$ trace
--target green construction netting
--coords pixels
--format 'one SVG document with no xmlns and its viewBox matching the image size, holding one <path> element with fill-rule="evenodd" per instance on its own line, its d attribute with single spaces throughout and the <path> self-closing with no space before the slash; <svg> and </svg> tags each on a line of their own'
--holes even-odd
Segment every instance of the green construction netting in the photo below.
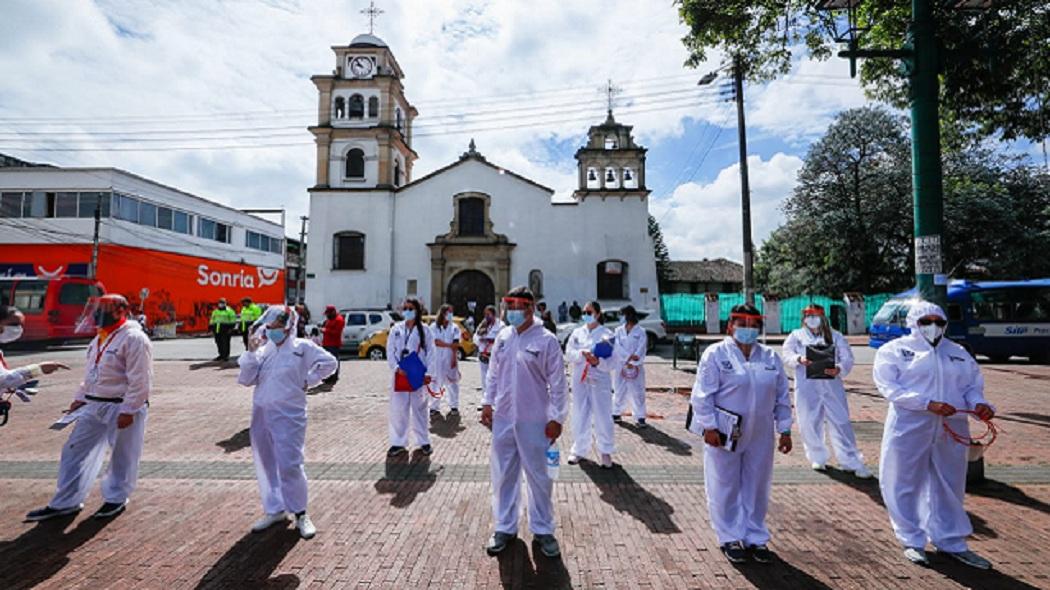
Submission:
<svg viewBox="0 0 1050 590">
<path fill-rule="evenodd" d="M 844 320 L 845 305 L 843 301 L 833 299 L 823 295 L 801 295 L 779 301 L 781 332 L 788 333 L 801 326 L 802 310 L 813 303 L 824 307 L 826 315 L 834 322 L 838 314 L 842 312 Z M 839 307 L 841 311 L 834 311 L 835 307 Z"/>
<path fill-rule="evenodd" d="M 887 301 L 896 295 L 888 293 L 884 293 L 882 294 L 877 294 L 864 297 L 865 303 L 865 324 L 870 328 L 873 318 Z"/>
<path fill-rule="evenodd" d="M 668 327 L 703 327 L 705 323 L 705 294 L 685 294 L 680 293 L 661 295 L 661 317 Z M 801 325 L 802 310 L 808 305 L 815 303 L 823 306 L 830 317 L 838 323 L 845 323 L 845 305 L 843 301 L 823 295 L 802 295 L 779 301 L 781 330 L 786 333 Z M 740 293 L 719 293 L 719 313 L 721 322 L 727 321 L 732 307 L 743 303 L 745 297 Z M 894 295 L 890 294 L 876 294 L 865 297 L 866 325 L 870 326 L 872 319 L 882 305 Z M 759 293 L 756 297 L 756 306 L 764 312 L 764 298 Z"/>
</svg>

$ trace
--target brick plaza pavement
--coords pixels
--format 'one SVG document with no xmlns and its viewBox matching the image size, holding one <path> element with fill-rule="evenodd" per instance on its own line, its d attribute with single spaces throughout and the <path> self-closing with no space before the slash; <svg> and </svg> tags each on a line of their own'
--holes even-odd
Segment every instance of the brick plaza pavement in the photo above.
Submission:
<svg viewBox="0 0 1050 590">
<path fill-rule="evenodd" d="M 548 588 L 1050 588 L 1050 368 L 1027 365 L 984 365 L 989 397 L 998 407 L 1003 434 L 987 455 L 989 483 L 967 496 L 975 531 L 971 546 L 997 564 L 994 573 L 977 572 L 935 556 L 929 570 L 903 562 L 874 481 L 859 482 L 843 472 L 816 473 L 808 469 L 800 444 L 790 456 L 777 456 L 769 521 L 777 563 L 734 567 L 720 555 L 705 508 L 699 440 L 681 428 L 693 375 L 657 361 L 649 367 L 651 430 L 617 427 L 617 467 L 607 473 L 591 463 L 563 468 L 554 492 L 562 559 L 546 559 L 531 547 L 528 533 L 500 558 L 488 558 L 481 547 L 491 530 L 487 431 L 476 423 L 477 364 L 464 364 L 463 419 L 433 422 L 434 456 L 386 462 L 386 363 L 348 361 L 334 390 L 311 395 L 307 450 L 311 515 L 320 532 L 315 539 L 303 542 L 291 528 L 252 535 L 247 530 L 260 511 L 247 433 L 251 391 L 235 384 L 236 369 L 189 361 L 158 361 L 140 483 L 125 514 L 103 524 L 86 517 L 101 502 L 96 485 L 81 515 L 38 525 L 20 522 L 26 511 L 44 505 L 52 493 L 59 451 L 68 433 L 45 428 L 67 404 L 82 367 L 46 380 L 32 405 L 16 404 L 10 423 L 0 431 L 0 588 Z M 876 466 L 885 405 L 870 382 L 870 367 L 861 365 L 847 381 L 855 429 L 869 465 Z M 200 357 L 212 352 L 202 340 Z M 563 450 L 573 434 L 566 428 Z"/>
</svg>

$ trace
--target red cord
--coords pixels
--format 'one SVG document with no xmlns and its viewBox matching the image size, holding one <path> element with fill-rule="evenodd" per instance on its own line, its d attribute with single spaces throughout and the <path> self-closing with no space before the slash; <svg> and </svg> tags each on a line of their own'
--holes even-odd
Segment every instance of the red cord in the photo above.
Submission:
<svg viewBox="0 0 1050 590">
<path fill-rule="evenodd" d="M 428 392 L 430 396 L 436 399 L 439 399 L 443 397 L 445 393 L 445 388 L 443 387 L 436 392 L 431 388 L 429 383 L 426 386 Z"/>
<path fill-rule="evenodd" d="M 946 419 L 942 417 L 942 424 L 946 434 L 956 442 L 968 446 L 978 443 L 986 447 L 990 446 L 996 441 L 999 430 L 998 426 L 990 420 L 985 420 L 977 419 L 985 425 L 985 431 L 981 436 L 975 437 L 972 436 L 968 437 L 961 435 L 953 430 Z M 957 413 L 969 414 L 977 418 L 977 412 L 969 410 L 957 410 Z M 986 443 L 982 441 L 989 439 Z"/>
</svg>

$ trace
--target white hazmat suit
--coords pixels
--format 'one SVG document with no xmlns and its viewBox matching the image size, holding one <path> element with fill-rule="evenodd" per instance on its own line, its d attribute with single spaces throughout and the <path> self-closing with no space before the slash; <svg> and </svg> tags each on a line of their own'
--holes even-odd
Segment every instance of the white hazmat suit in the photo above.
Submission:
<svg viewBox="0 0 1050 590">
<path fill-rule="evenodd" d="M 618 416 L 622 414 L 630 402 L 632 413 L 636 420 L 646 419 L 645 378 L 645 368 L 644 364 L 648 342 L 648 338 L 644 329 L 637 325 L 628 330 L 626 325 L 619 325 L 614 334 L 618 358 L 622 359 L 624 364 L 621 370 L 614 375 L 614 395 L 613 414 Z M 637 369 L 637 376 L 627 367 L 628 363 Z M 628 360 L 632 356 L 638 356 L 637 360 Z"/>
<path fill-rule="evenodd" d="M 580 458 L 588 456 L 592 447 L 592 428 L 596 439 L 598 454 L 611 454 L 615 453 L 614 436 L 614 425 L 612 417 L 612 374 L 621 370 L 622 361 L 615 352 L 611 357 L 600 359 L 597 366 L 590 366 L 583 353 L 592 351 L 596 343 L 613 340 L 613 332 L 599 323 L 592 331 L 585 323 L 573 331 L 567 343 L 565 356 L 570 366 L 573 404 L 572 411 L 572 421 L 573 437 L 572 454 Z"/>
<path fill-rule="evenodd" d="M 106 448 L 112 448 L 109 467 L 101 486 L 104 503 L 125 503 L 136 486 L 148 412 L 148 399 L 152 386 L 152 349 L 150 341 L 137 322 L 127 319 L 110 332 L 103 342 L 97 335 L 88 346 L 86 375 L 75 395 L 76 400 L 86 404 L 77 410 L 78 416 L 74 429 L 62 450 L 56 493 L 47 506 L 60 510 L 74 507 L 83 503 L 102 466 Z M 116 421 L 121 413 L 133 415 L 133 424 L 119 430 Z"/>
<path fill-rule="evenodd" d="M 691 399 L 695 422 L 704 429 L 717 429 L 716 406 L 742 416 L 740 437 L 734 452 L 704 444 L 704 482 L 710 516 L 719 544 L 739 541 L 749 546 L 766 544 L 770 537 L 765 521 L 771 489 L 775 432 L 789 432 L 792 422 L 788 381 L 780 358 L 771 348 L 755 343 L 752 347 L 749 359 L 745 359 L 741 350 L 731 336 L 707 348 L 700 359 Z"/>
<path fill-rule="evenodd" d="M 256 473 L 264 511 L 268 514 L 284 512 L 298 514 L 306 511 L 308 494 L 304 452 L 307 421 L 307 405 L 306 390 L 317 385 L 336 370 L 338 363 L 335 357 L 310 340 L 294 337 L 296 315 L 293 311 L 289 320 L 290 331 L 280 345 L 270 340 L 254 351 L 245 351 L 239 358 L 240 372 L 237 383 L 254 387 L 250 435 Z"/>
<path fill-rule="evenodd" d="M 494 345 L 482 404 L 493 406 L 491 474 L 495 531 L 517 535 L 520 506 L 520 486 L 523 470 L 528 487 L 528 514 L 530 531 L 534 534 L 553 534 L 555 526 L 552 496 L 553 482 L 547 471 L 545 454 L 550 442 L 545 435 L 546 423 L 553 421 L 563 424 L 567 413 L 567 387 L 561 349 L 555 336 L 546 331 L 537 317 L 534 323 L 521 334 L 512 325 L 501 330 Z"/>
<path fill-rule="evenodd" d="M 841 468 L 848 471 L 856 471 L 864 466 L 863 455 L 859 452 L 851 424 L 845 389 L 842 380 L 853 369 L 854 359 L 848 341 L 837 331 L 831 330 L 839 375 L 831 379 L 810 379 L 806 377 L 806 367 L 800 361 L 806 354 L 806 346 L 825 345 L 823 333 L 813 333 L 807 326 L 792 331 L 784 343 L 782 355 L 786 369 L 794 371 L 795 395 L 795 404 L 801 436 L 807 458 L 811 463 L 825 465 L 831 456 L 825 442 L 825 424 L 828 428 L 832 447 Z"/>
<path fill-rule="evenodd" d="M 958 414 L 945 418 L 927 410 L 929 402 L 949 403 L 958 410 L 974 410 L 978 404 L 987 404 L 983 394 L 983 378 L 976 362 L 962 346 L 943 337 L 934 347 L 919 333 L 917 320 L 932 315 L 946 319 L 943 310 L 935 304 L 921 301 L 912 305 L 906 321 L 912 333 L 885 344 L 878 350 L 873 370 L 874 381 L 880 393 L 890 401 L 883 434 L 880 464 L 880 488 L 897 538 L 904 547 L 924 548 L 928 539 L 941 551 L 956 553 L 968 550 L 966 539 L 973 531 L 963 505 L 967 467 L 968 447 L 953 440 L 943 429 L 942 422 L 947 422 L 953 431 L 964 437 L 969 437 L 967 414 Z"/>
<path fill-rule="evenodd" d="M 430 407 L 431 411 L 440 411 L 442 399 L 446 399 L 450 409 L 459 409 L 459 382 L 451 380 L 452 375 L 458 371 L 458 367 L 454 367 L 453 363 L 457 360 L 458 349 L 451 348 L 437 347 L 435 342 L 435 349 L 432 355 L 433 359 L 432 376 L 433 380 L 431 387 L 435 392 L 444 387 L 445 392 L 443 397 L 431 397 Z M 429 327 L 434 341 L 440 340 L 448 343 L 459 342 L 461 334 L 460 328 L 453 322 L 449 322 L 445 327 L 439 327 L 435 320 Z"/>
<path fill-rule="evenodd" d="M 417 444 L 421 446 L 430 444 L 428 406 L 429 393 L 426 385 L 410 392 L 399 392 L 394 390 L 395 377 L 399 361 L 412 352 L 416 352 L 427 368 L 427 374 L 432 375 L 432 360 L 436 348 L 431 331 L 423 325 L 423 341 L 420 340 L 419 331 L 415 324 L 410 330 L 403 321 L 395 324 L 388 334 L 386 353 L 388 364 L 391 370 L 389 416 L 389 442 L 392 447 L 407 447 L 409 426 Z"/>
<path fill-rule="evenodd" d="M 501 320 L 496 318 L 491 325 L 478 329 L 475 336 L 479 349 L 479 365 L 480 369 L 482 394 L 484 398 L 484 392 L 487 387 L 487 374 L 489 367 L 489 363 L 485 357 L 490 357 L 496 338 L 504 326 Z"/>
</svg>

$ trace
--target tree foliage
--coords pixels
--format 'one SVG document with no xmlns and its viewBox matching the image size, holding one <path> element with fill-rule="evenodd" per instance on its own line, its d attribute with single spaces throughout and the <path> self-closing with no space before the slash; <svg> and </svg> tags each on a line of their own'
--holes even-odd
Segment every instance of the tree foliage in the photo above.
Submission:
<svg viewBox="0 0 1050 590">
<path fill-rule="evenodd" d="M 868 107 L 841 112 L 821 139 L 810 147 L 793 193 L 783 204 L 786 221 L 761 247 L 756 265 L 756 282 L 765 292 L 785 296 L 806 293 L 839 294 L 850 290 L 868 293 L 901 291 L 914 284 L 911 174 L 906 121 L 880 108 Z M 1050 237 L 1050 175 L 970 142 L 945 143 L 945 195 L 944 265 L 954 278 L 1014 279 L 1050 276 L 1050 258 L 1042 254 Z"/>
<path fill-rule="evenodd" d="M 948 7 L 949 3 L 933 1 L 937 36 L 942 47 L 942 112 L 948 112 L 962 126 L 983 136 L 1000 135 L 1007 140 L 1022 137 L 1038 142 L 1050 135 L 1050 4 L 1045 0 L 998 0 L 992 10 L 962 11 Z M 681 18 L 691 29 L 683 41 L 690 53 L 688 65 L 700 65 L 714 51 L 720 52 L 724 65 L 737 55 L 749 80 L 766 81 L 788 72 L 800 52 L 825 60 L 836 51 L 835 31 L 845 29 L 844 17 L 815 9 L 813 2 L 802 0 L 677 0 Z M 897 49 L 907 42 L 911 5 L 899 0 L 862 0 L 857 9 L 858 25 L 870 28 L 862 37 L 861 48 Z M 908 105 L 907 73 L 898 61 L 887 59 L 868 59 L 861 64 L 861 82 L 868 96 L 900 108 Z"/>
<path fill-rule="evenodd" d="M 648 215 L 648 232 L 653 244 L 654 255 L 656 262 L 657 276 L 661 291 L 663 291 L 663 286 L 669 278 L 670 268 L 669 264 L 670 260 L 669 251 L 662 234 L 662 230 L 657 219 L 653 215 Z"/>
</svg>

